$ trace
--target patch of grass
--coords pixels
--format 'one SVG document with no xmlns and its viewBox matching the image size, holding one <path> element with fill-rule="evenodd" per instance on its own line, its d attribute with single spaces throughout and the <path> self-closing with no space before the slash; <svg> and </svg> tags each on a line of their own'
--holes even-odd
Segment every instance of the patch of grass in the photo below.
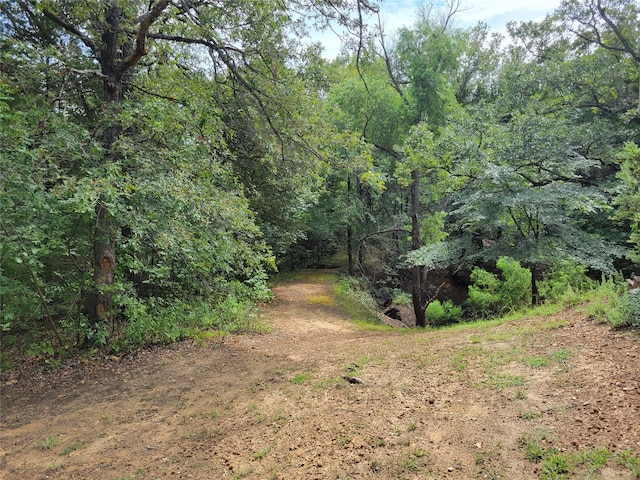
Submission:
<svg viewBox="0 0 640 480">
<path fill-rule="evenodd" d="M 256 452 L 253 453 L 252 458 L 254 460 L 259 460 L 263 459 L 271 452 L 274 447 L 273 445 L 270 445 L 264 449 L 260 451 Z"/>
<path fill-rule="evenodd" d="M 580 463 L 585 463 L 588 467 L 589 473 L 594 473 L 598 471 L 602 468 L 607 465 L 608 461 L 612 458 L 612 454 L 608 449 L 604 448 L 592 448 L 579 454 L 579 459 Z"/>
<path fill-rule="evenodd" d="M 242 469 L 239 469 L 239 470 L 232 473 L 232 477 L 234 480 L 238 480 L 242 478 L 246 477 L 252 474 L 253 472 L 253 468 L 246 468 Z"/>
<path fill-rule="evenodd" d="M 524 359 L 525 364 L 527 364 L 530 368 L 535 369 L 542 367 L 544 367 L 548 365 L 548 359 L 544 357 L 540 357 L 532 356 L 533 357 L 528 357 Z"/>
<path fill-rule="evenodd" d="M 521 411 L 519 414 L 520 418 L 524 419 L 525 420 L 533 420 L 540 417 L 543 413 L 539 411 Z"/>
<path fill-rule="evenodd" d="M 416 430 L 418 425 L 416 421 L 410 423 L 407 430 L 410 432 L 414 431 Z"/>
<path fill-rule="evenodd" d="M 576 452 L 564 452 L 557 446 L 555 441 L 543 430 L 539 430 L 523 435 L 520 439 L 520 447 L 525 450 L 525 458 L 536 463 L 540 463 L 540 480 L 556 480 L 574 478 L 578 475 L 585 475 L 578 478 L 600 478 L 598 472 L 605 467 L 614 459 L 621 465 L 630 469 L 636 477 L 640 479 L 640 459 L 632 452 L 628 450 L 615 455 L 607 449 L 594 447 Z"/>
<path fill-rule="evenodd" d="M 504 390 L 505 388 L 512 387 L 520 386 L 524 385 L 524 378 L 520 375 L 516 375 L 501 373 L 491 373 L 484 382 L 500 391 Z"/>
<path fill-rule="evenodd" d="M 55 448 L 58 444 L 58 438 L 54 436 L 53 437 L 49 437 L 44 439 L 41 443 L 40 447 L 44 450 L 49 450 Z"/>
<path fill-rule="evenodd" d="M 294 384 L 301 385 L 312 379 L 313 373 L 312 371 L 307 371 L 296 375 L 289 380 L 290 382 Z"/>
<path fill-rule="evenodd" d="M 474 346 L 470 347 L 466 347 L 460 350 L 453 355 L 451 362 L 452 367 L 457 371 L 460 372 L 464 371 L 467 367 L 470 358 L 482 354 L 483 350 L 481 346 Z"/>
<path fill-rule="evenodd" d="M 377 304 L 365 287 L 356 279 L 352 277 L 342 277 L 333 283 L 333 287 L 337 302 L 341 309 L 353 320 L 360 325 L 363 323 L 379 326 L 383 326 L 387 329 L 390 328 L 377 318 Z"/>
<path fill-rule="evenodd" d="M 315 296 L 311 295 L 306 297 L 306 302 L 312 305 L 329 306 L 336 306 L 336 303 L 334 299 L 327 295 L 317 295 Z"/>
<path fill-rule="evenodd" d="M 636 455 L 631 449 L 624 449 L 617 455 L 617 459 L 620 464 L 630 470 L 636 478 L 640 479 L 640 455 Z"/>
<path fill-rule="evenodd" d="M 74 442 L 74 443 L 66 447 L 61 453 L 61 455 L 69 455 L 80 448 L 81 444 L 77 442 Z"/>
<path fill-rule="evenodd" d="M 568 360 L 573 354 L 574 353 L 569 350 L 565 349 L 561 349 L 554 352 L 554 360 L 559 363 L 565 364 Z"/>
</svg>

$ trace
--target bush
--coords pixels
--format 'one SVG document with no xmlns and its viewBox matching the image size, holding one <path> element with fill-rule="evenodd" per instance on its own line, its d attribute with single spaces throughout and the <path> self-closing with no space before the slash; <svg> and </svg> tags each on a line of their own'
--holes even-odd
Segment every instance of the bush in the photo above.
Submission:
<svg viewBox="0 0 640 480">
<path fill-rule="evenodd" d="M 479 267 L 475 267 L 471 274 L 472 286 L 470 284 L 467 304 L 471 312 L 482 317 L 504 314 L 529 306 L 531 302 L 531 273 L 526 269 L 520 266 L 519 262 L 507 257 L 500 257 L 495 265 L 501 272 L 501 278 Z"/>
<path fill-rule="evenodd" d="M 596 282 L 586 275 L 586 267 L 570 262 L 566 262 L 553 266 L 549 271 L 545 273 L 544 278 L 539 284 L 539 292 L 542 299 L 552 302 L 559 302 L 565 305 L 576 305 L 582 301 L 585 293 L 595 288 Z"/>
<path fill-rule="evenodd" d="M 613 328 L 640 327 L 640 289 L 635 289 L 626 292 L 619 297 L 614 299 L 612 307 L 609 311 L 607 317 L 609 322 Z"/>
<path fill-rule="evenodd" d="M 430 325 L 437 326 L 445 325 L 459 322 L 462 317 L 462 307 L 453 304 L 452 300 L 448 300 L 442 303 L 438 300 L 433 300 L 426 308 L 425 312 L 427 320 Z"/>
</svg>

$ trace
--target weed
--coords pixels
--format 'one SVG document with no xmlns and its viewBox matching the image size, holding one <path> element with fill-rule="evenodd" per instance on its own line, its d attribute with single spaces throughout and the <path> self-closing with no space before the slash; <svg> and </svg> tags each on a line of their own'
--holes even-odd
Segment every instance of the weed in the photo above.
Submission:
<svg viewBox="0 0 640 480">
<path fill-rule="evenodd" d="M 631 449 L 625 449 L 618 454 L 617 458 L 621 465 L 622 465 L 631 471 L 633 475 L 640 479 L 640 455 L 635 455 Z"/>
<path fill-rule="evenodd" d="M 337 437 L 335 441 L 337 446 L 344 446 L 350 443 L 352 439 L 352 437 L 350 436 L 346 436 L 340 435 L 342 436 Z"/>
<path fill-rule="evenodd" d="M 548 359 L 543 357 L 539 357 L 533 356 L 532 357 L 528 357 L 524 360 L 527 365 L 531 368 L 536 369 L 542 367 L 544 367 L 548 365 Z"/>
<path fill-rule="evenodd" d="M 515 396 L 515 399 L 522 400 L 527 399 L 526 394 L 522 389 L 518 389 Z"/>
<path fill-rule="evenodd" d="M 69 455 L 74 451 L 80 448 L 80 443 L 76 442 L 73 443 L 73 444 L 67 447 L 62 451 L 61 455 Z"/>
<path fill-rule="evenodd" d="M 589 465 L 589 472 L 594 473 L 604 467 L 608 462 L 612 455 L 606 448 L 593 448 L 591 449 L 580 453 L 580 463 L 585 463 Z"/>
<path fill-rule="evenodd" d="M 521 411 L 519 415 L 521 419 L 528 420 L 533 420 L 540 417 L 542 414 L 542 412 L 536 411 Z"/>
<path fill-rule="evenodd" d="M 570 466 L 568 457 L 555 449 L 551 452 L 546 452 L 543 459 L 541 480 L 558 480 L 568 478 L 567 475 L 570 471 Z"/>
<path fill-rule="evenodd" d="M 498 373 L 494 373 L 489 375 L 488 380 L 487 378 L 486 383 L 495 387 L 499 391 L 501 391 L 508 387 L 522 386 L 524 383 L 524 379 L 521 375 L 517 375 Z"/>
<path fill-rule="evenodd" d="M 298 385 L 302 385 L 308 381 L 312 378 L 312 372 L 310 371 L 306 371 L 306 372 L 296 375 L 292 378 L 291 377 L 290 382 Z"/>
<path fill-rule="evenodd" d="M 417 422 L 414 421 L 409 425 L 408 430 L 410 432 L 415 431 L 417 428 Z"/>
<path fill-rule="evenodd" d="M 252 472 L 253 474 L 253 468 L 244 468 L 246 469 L 241 469 L 231 475 L 234 480 L 238 480 L 244 477 L 251 475 Z"/>
<path fill-rule="evenodd" d="M 41 448 L 44 450 L 48 450 L 52 449 L 56 447 L 58 443 L 58 441 L 57 437 L 49 437 L 45 439 L 44 439 L 41 444 Z"/>
<path fill-rule="evenodd" d="M 376 439 L 375 445 L 379 447 L 382 447 L 386 445 L 386 441 L 382 438 L 377 438 L 379 439 Z"/>
<path fill-rule="evenodd" d="M 562 349 L 558 350 L 554 353 L 554 360 L 559 363 L 565 364 L 568 360 L 573 354 L 570 350 Z"/>
<path fill-rule="evenodd" d="M 274 447 L 275 446 L 271 445 L 269 446 L 263 450 L 256 452 L 252 455 L 252 459 L 255 460 L 260 460 L 265 458 L 271 451 Z"/>
</svg>

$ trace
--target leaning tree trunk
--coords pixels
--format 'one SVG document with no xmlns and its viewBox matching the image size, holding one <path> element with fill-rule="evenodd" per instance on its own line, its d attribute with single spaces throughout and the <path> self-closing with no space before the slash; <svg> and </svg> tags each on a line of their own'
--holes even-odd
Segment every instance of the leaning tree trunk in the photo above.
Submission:
<svg viewBox="0 0 640 480">
<path fill-rule="evenodd" d="M 412 298 L 415 316 L 416 316 L 416 326 L 426 328 L 426 320 L 425 309 L 422 298 L 422 285 L 421 270 L 419 266 L 412 267 Z M 412 174 L 411 199 L 412 203 L 412 249 L 417 251 L 420 247 L 419 208 L 420 204 L 419 193 L 419 172 L 413 169 Z"/>
</svg>

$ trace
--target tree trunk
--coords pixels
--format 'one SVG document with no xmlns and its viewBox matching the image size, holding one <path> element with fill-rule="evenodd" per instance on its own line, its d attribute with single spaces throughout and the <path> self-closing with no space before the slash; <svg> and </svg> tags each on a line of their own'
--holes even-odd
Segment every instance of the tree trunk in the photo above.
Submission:
<svg viewBox="0 0 640 480">
<path fill-rule="evenodd" d="M 412 206 L 412 249 L 417 251 L 420 247 L 419 208 L 420 204 L 419 193 L 419 172 L 413 169 L 412 174 L 411 198 Z M 416 326 L 424 328 L 426 324 L 425 308 L 422 299 L 422 287 L 421 270 L 419 266 L 414 266 L 412 270 L 412 298 L 415 316 L 416 316 Z"/>
<path fill-rule="evenodd" d="M 116 241 L 118 229 L 118 223 L 102 200 L 99 200 L 95 210 L 96 216 L 93 244 L 93 290 L 89 296 L 88 312 L 90 325 L 95 325 L 100 322 L 108 322 L 111 331 L 113 326 L 111 315 L 113 293 L 111 287 L 115 281 L 116 263 Z M 126 87 L 125 78 L 131 80 L 131 71 L 122 72 L 117 68 L 121 59 L 131 54 L 132 48 L 130 44 L 119 45 L 118 38 L 121 32 L 122 11 L 113 4 L 104 10 L 107 27 L 102 36 L 102 47 L 100 53 L 101 72 L 104 76 L 103 87 L 103 99 L 106 106 L 105 110 L 111 114 L 116 114 L 124 100 Z M 112 147 L 122 132 L 122 126 L 117 122 L 105 127 L 102 136 L 102 144 L 104 151 L 102 162 L 104 167 L 117 159 Z"/>
<path fill-rule="evenodd" d="M 93 265 L 94 269 L 93 280 L 94 287 L 90 297 L 89 314 L 90 325 L 95 325 L 99 322 L 107 321 L 111 331 L 113 328 L 112 319 L 108 317 L 112 306 L 112 293 L 109 287 L 114 283 L 116 264 L 116 235 L 117 227 L 114 219 L 103 204 L 99 203 L 96 207 L 96 225 L 94 233 L 93 256 Z"/>
<path fill-rule="evenodd" d="M 538 289 L 536 275 L 537 277 L 537 270 L 536 266 L 532 266 L 529 268 L 531 275 L 532 297 L 532 304 L 533 306 L 538 305 L 540 299 Z"/>
<path fill-rule="evenodd" d="M 350 218 L 349 223 L 347 227 L 347 240 L 348 262 L 348 272 L 350 276 L 354 276 L 353 259 L 353 229 Z M 347 182 L 347 199 L 349 203 L 351 200 L 351 192 L 352 188 L 351 179 L 351 175 L 348 175 Z"/>
</svg>

